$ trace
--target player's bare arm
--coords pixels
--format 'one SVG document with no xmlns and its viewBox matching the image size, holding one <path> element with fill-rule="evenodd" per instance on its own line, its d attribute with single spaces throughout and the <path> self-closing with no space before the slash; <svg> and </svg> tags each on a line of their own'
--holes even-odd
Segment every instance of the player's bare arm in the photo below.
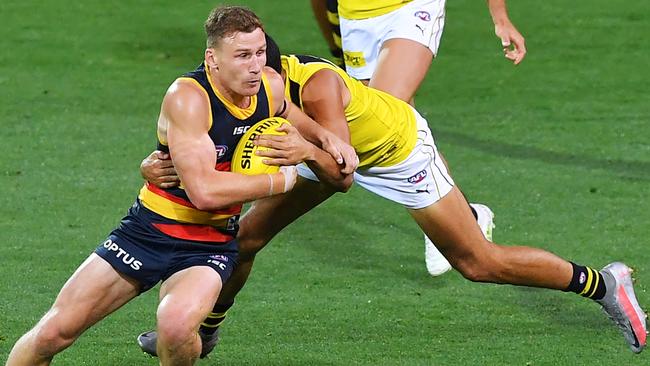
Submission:
<svg viewBox="0 0 650 366">
<path fill-rule="evenodd" d="M 345 107 L 350 103 L 350 93 L 342 79 L 335 71 L 324 69 L 316 72 L 303 87 L 301 98 L 303 103 L 303 109 L 305 113 L 316 121 L 323 127 L 334 134 L 343 141 L 350 144 L 350 134 L 347 121 L 345 114 Z M 337 168 L 330 165 L 322 166 L 307 163 L 318 176 L 319 170 L 323 169 L 325 173 L 336 178 L 347 188 L 351 185 L 353 180 L 351 175 L 342 173 L 333 176 Z"/>
<path fill-rule="evenodd" d="M 344 174 L 352 174 L 358 165 L 358 158 L 355 151 L 349 143 L 343 140 L 330 131 L 321 127 L 320 125 L 308 116 L 297 106 L 292 103 L 284 97 L 284 82 L 281 76 L 269 67 L 265 67 L 265 73 L 271 86 L 274 99 L 274 105 L 278 106 L 277 111 L 278 115 L 289 120 L 306 140 L 314 144 L 329 153 L 335 160 L 339 164 L 343 165 L 341 172 Z"/>
<path fill-rule="evenodd" d="M 506 4 L 505 0 L 487 0 L 489 9 L 495 28 L 495 34 L 501 39 L 505 57 L 517 65 L 522 61 L 526 54 L 525 42 L 524 38 L 512 23 L 509 18 L 507 12 Z"/>
<path fill-rule="evenodd" d="M 188 81 L 178 80 L 172 84 L 165 96 L 159 120 L 159 126 L 166 126 L 166 136 L 174 166 L 192 203 L 199 209 L 204 210 L 218 209 L 284 192 L 292 187 L 287 187 L 284 173 L 251 176 L 215 170 L 217 154 L 213 143 L 208 134 L 210 122 L 210 114 L 209 102 L 204 92 Z"/>
<path fill-rule="evenodd" d="M 140 167 L 140 171 L 143 178 L 147 181 L 161 188 L 171 188 L 179 185 L 180 181 L 174 167 L 171 159 L 168 154 L 162 151 L 155 150 L 142 161 Z"/>
</svg>

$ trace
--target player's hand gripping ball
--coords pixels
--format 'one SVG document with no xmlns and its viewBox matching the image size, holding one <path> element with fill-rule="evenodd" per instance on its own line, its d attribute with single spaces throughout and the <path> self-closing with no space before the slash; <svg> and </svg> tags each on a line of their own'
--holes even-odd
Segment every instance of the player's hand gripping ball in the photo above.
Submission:
<svg viewBox="0 0 650 366">
<path fill-rule="evenodd" d="M 264 164 L 263 160 L 268 158 L 256 155 L 256 151 L 268 150 L 269 148 L 255 145 L 254 142 L 257 136 L 264 134 L 283 135 L 287 133 L 275 130 L 285 123 L 289 124 L 288 120 L 278 117 L 272 117 L 260 121 L 248 129 L 239 142 L 234 151 L 231 164 L 231 171 L 238 173 L 250 175 L 263 174 L 270 174 L 277 173 L 280 167 L 278 166 Z"/>
</svg>

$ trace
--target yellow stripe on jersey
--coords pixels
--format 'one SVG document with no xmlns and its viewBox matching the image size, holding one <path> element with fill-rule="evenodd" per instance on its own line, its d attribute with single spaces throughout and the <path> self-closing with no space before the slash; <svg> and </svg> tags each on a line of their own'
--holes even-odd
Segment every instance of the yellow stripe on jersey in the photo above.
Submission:
<svg viewBox="0 0 650 366">
<path fill-rule="evenodd" d="M 224 105 L 230 114 L 239 119 L 242 120 L 246 119 L 253 115 L 256 109 L 257 105 L 257 94 L 250 97 L 250 102 L 249 106 L 245 108 L 241 108 L 237 106 L 223 96 L 215 86 L 212 81 L 209 68 L 206 64 L 205 67 L 205 71 L 210 85 L 214 93 L 217 97 Z"/>
<path fill-rule="evenodd" d="M 196 80 L 194 78 L 188 77 L 181 77 L 177 79 L 179 80 L 188 81 L 196 85 L 198 89 L 202 91 L 205 96 L 208 103 L 209 111 L 211 111 L 211 107 L 210 98 L 207 92 L 203 86 Z M 212 126 L 213 120 L 212 113 L 208 113 L 209 118 L 208 131 Z M 161 138 L 160 134 L 158 134 L 159 141 L 164 145 L 167 146 L 166 135 L 164 141 Z"/>
<path fill-rule="evenodd" d="M 272 90 L 265 74 L 263 72 L 262 75 L 262 83 L 265 89 L 266 94 L 269 108 L 269 117 L 273 117 L 275 115 L 276 109 L 274 109 L 273 100 L 273 95 Z"/>
<path fill-rule="evenodd" d="M 354 20 L 370 18 L 383 15 L 402 7 L 413 0 L 375 0 L 371 1 L 365 0 L 338 0 L 338 12 L 341 17 Z"/>
<path fill-rule="evenodd" d="M 208 225 L 219 228 L 223 228 L 227 226 L 229 218 L 233 216 L 232 214 L 217 214 L 182 205 L 162 197 L 147 189 L 146 185 L 140 189 L 139 198 L 142 204 L 148 209 L 155 212 L 160 215 L 169 219 L 184 223 Z"/>
<path fill-rule="evenodd" d="M 345 112 L 351 137 L 351 143 L 360 159 L 359 168 L 367 168 L 375 166 L 389 166 L 394 165 L 406 159 L 416 144 L 417 132 L 415 113 L 410 105 L 386 93 L 368 87 L 348 75 L 341 69 L 326 61 L 301 63 L 296 56 L 282 56 L 282 66 L 287 76 L 285 83 L 285 94 L 295 102 L 295 98 L 301 96 L 303 87 L 316 72 L 323 70 L 330 70 L 336 72 L 343 80 L 350 92 L 351 98 L 350 102 L 345 108 Z"/>
</svg>

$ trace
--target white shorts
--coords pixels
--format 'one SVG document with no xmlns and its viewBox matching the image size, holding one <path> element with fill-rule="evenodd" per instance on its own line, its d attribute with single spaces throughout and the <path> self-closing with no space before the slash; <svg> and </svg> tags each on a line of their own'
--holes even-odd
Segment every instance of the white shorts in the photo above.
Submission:
<svg viewBox="0 0 650 366">
<path fill-rule="evenodd" d="M 370 79 L 377 65 L 379 52 L 384 42 L 390 39 L 401 38 L 416 41 L 429 48 L 435 57 L 437 53 L 445 22 L 445 0 L 415 0 L 389 13 L 379 16 L 365 19 L 351 20 L 340 16 L 340 27 L 346 70 L 349 75 L 361 80 Z"/>
<path fill-rule="evenodd" d="M 354 181 L 364 188 L 380 196 L 411 209 L 420 209 L 431 205 L 450 192 L 454 184 L 436 148 L 432 134 L 425 119 L 415 112 L 417 121 L 417 141 L 413 150 L 405 160 L 395 165 L 387 167 L 373 167 L 366 169 L 358 169 L 354 174 Z M 313 181 L 318 181 L 316 175 L 304 164 L 300 164 L 297 171 L 300 176 Z"/>
</svg>

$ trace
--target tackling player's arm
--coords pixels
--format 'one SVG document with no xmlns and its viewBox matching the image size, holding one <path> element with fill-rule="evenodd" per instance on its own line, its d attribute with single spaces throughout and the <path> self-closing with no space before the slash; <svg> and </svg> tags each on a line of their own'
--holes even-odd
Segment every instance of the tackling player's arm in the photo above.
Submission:
<svg viewBox="0 0 650 366">
<path fill-rule="evenodd" d="M 358 158 L 355 151 L 349 143 L 343 140 L 330 131 L 323 128 L 284 96 L 284 82 L 281 76 L 271 68 L 266 67 L 265 72 L 270 84 L 272 91 L 275 105 L 277 105 L 276 115 L 287 119 L 294 125 L 305 139 L 324 150 L 332 156 L 337 163 L 343 165 L 341 172 L 345 174 L 352 174 L 358 165 Z"/>
<path fill-rule="evenodd" d="M 287 118 L 296 128 L 300 134 L 291 132 L 291 127 L 283 127 L 288 136 L 262 135 L 259 140 L 260 144 L 277 150 L 259 151 L 259 155 L 269 157 L 268 164 L 289 164 L 303 161 L 308 164 L 321 181 L 340 191 L 348 191 L 353 181 L 352 173 L 358 163 L 358 159 L 353 149 L 349 144 L 349 133 L 347 129 L 347 124 L 344 123 L 342 131 L 338 133 L 322 127 L 320 123 L 317 123 L 296 106 L 289 101 L 281 94 L 282 98 L 277 98 L 277 104 L 284 105 L 279 111 L 282 117 Z M 340 165 L 333 159 L 331 155 L 302 138 L 302 134 L 325 135 L 335 139 L 347 150 L 346 162 L 350 167 L 342 169 Z M 279 92 L 284 90 L 284 83 L 278 73 L 273 73 L 269 78 L 271 85 L 275 89 L 273 95 L 277 96 Z M 293 144 L 287 142 L 292 140 Z M 292 158 L 288 156 L 294 154 Z"/>
<path fill-rule="evenodd" d="M 345 114 L 345 107 L 349 103 L 350 93 L 340 76 L 334 71 L 327 69 L 323 69 L 316 72 L 306 83 L 303 87 L 301 97 L 304 112 L 316 121 L 324 128 L 331 132 L 347 144 L 350 144 L 350 134 L 347 121 Z M 311 169 L 318 175 L 319 172 L 330 175 L 334 174 L 335 168 L 330 165 L 319 165 L 307 162 Z M 341 174 L 335 177 L 342 181 L 345 186 L 349 189 L 353 181 L 352 175 Z"/>
<path fill-rule="evenodd" d="M 167 140 L 174 165 L 190 201 L 199 209 L 206 210 L 225 208 L 237 204 L 285 192 L 292 188 L 295 177 L 286 176 L 284 172 L 251 176 L 215 170 L 217 156 L 213 140 L 208 136 L 210 111 L 207 95 L 192 83 L 179 79 L 174 82 L 164 97 L 159 122 L 167 125 Z"/>
</svg>

